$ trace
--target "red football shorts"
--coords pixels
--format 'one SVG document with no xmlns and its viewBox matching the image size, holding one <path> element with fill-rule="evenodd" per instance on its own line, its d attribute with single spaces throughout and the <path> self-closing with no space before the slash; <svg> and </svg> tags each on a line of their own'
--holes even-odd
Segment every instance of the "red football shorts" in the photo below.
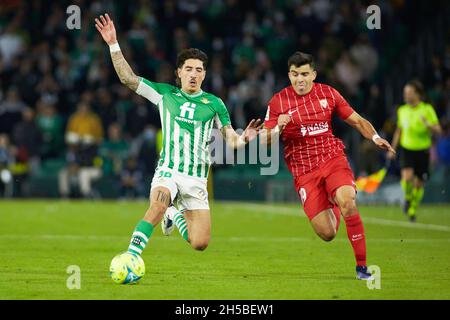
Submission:
<svg viewBox="0 0 450 320">
<path fill-rule="evenodd" d="M 302 202 L 304 210 L 309 219 L 312 220 L 316 215 L 325 210 L 333 207 L 333 201 L 337 189 L 342 186 L 346 185 L 353 186 L 356 192 L 356 186 L 354 180 L 354 176 L 352 171 L 345 156 L 339 156 L 328 161 L 320 167 L 304 175 L 294 177 L 294 182 L 296 190 Z"/>
</svg>

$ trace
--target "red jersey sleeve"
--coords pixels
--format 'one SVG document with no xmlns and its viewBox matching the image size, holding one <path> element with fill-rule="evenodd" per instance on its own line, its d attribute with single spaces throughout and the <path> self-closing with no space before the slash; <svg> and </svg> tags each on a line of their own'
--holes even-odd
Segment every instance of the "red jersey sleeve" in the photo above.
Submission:
<svg viewBox="0 0 450 320">
<path fill-rule="evenodd" d="M 338 116 L 343 120 L 347 119 L 354 111 L 354 110 L 349 104 L 336 89 L 332 88 L 333 95 L 335 99 L 335 112 L 336 110 Z"/>
<path fill-rule="evenodd" d="M 265 120 L 264 124 L 266 128 L 270 129 L 274 128 L 277 124 L 278 120 L 278 118 L 281 112 L 280 109 L 279 104 L 277 101 L 277 96 L 273 96 L 271 100 L 269 102 L 265 118 Z"/>
</svg>

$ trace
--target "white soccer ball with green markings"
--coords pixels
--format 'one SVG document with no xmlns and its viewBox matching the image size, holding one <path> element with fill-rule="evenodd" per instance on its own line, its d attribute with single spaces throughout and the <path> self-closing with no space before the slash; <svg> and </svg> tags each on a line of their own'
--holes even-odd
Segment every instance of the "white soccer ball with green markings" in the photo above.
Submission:
<svg viewBox="0 0 450 320">
<path fill-rule="evenodd" d="M 125 252 L 118 255 L 113 258 L 111 262 L 110 269 L 110 275 L 112 279 L 115 283 L 122 284 L 133 284 L 143 277 L 145 273 L 145 264 L 142 258 L 129 252 Z"/>
</svg>

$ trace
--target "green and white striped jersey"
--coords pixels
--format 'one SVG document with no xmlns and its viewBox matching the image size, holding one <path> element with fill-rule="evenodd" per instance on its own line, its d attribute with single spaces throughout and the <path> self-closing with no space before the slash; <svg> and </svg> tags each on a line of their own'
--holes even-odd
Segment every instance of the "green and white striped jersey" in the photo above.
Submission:
<svg viewBox="0 0 450 320">
<path fill-rule="evenodd" d="M 161 121 L 163 137 L 163 146 L 160 154 L 159 167 L 166 167 L 191 176 L 207 178 L 210 164 L 210 157 L 208 143 L 210 139 L 214 121 L 219 129 L 230 124 L 230 116 L 222 100 L 212 94 L 201 91 L 197 94 L 191 95 L 184 92 L 179 88 L 168 84 L 151 82 L 142 77 L 136 92 L 150 101 L 158 107 Z"/>
</svg>

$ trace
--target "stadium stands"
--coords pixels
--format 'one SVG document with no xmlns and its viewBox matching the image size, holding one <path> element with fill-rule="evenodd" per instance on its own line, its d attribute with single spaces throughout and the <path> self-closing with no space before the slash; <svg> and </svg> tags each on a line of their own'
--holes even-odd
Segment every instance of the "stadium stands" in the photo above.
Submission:
<svg viewBox="0 0 450 320">
<path fill-rule="evenodd" d="M 116 1 L 96 2 L 80 1 L 82 19 L 81 30 L 69 30 L 66 26 L 66 8 L 71 1 L 10 1 L 0 5 L 0 142 L 0 168 L 9 170 L 15 179 L 0 183 L 0 195 L 19 197 L 55 197 L 63 195 L 58 190 L 58 174 L 70 164 L 70 145 L 65 137 L 69 123 L 80 103 L 89 105 L 100 121 L 105 138 L 99 141 L 91 166 L 100 170 L 102 177 L 93 183 L 92 197 L 146 196 L 157 155 L 157 131 L 160 126 L 158 112 L 149 103 L 120 84 L 110 61 L 109 52 L 94 28 L 94 16 L 108 11 L 115 22 L 124 54 L 137 74 L 156 81 L 173 83 L 173 67 L 177 50 L 189 47 L 198 47 L 208 53 L 210 62 L 204 89 L 221 97 L 229 108 L 234 128 L 242 128 L 252 118 L 264 118 L 268 100 L 272 94 L 287 85 L 286 58 L 297 49 L 316 55 L 319 76 L 318 81 L 328 83 L 340 90 L 353 106 L 389 138 L 392 133 L 396 106 L 401 103 L 401 86 L 414 75 L 425 81 L 428 95 L 442 122 L 447 125 L 450 121 L 450 44 L 444 40 L 449 38 L 448 6 L 445 1 L 436 1 L 432 12 L 422 1 L 402 1 L 382 2 L 382 27 L 391 30 L 383 33 L 365 28 L 367 1 L 224 1 Z M 249 192 L 233 196 L 248 199 L 289 200 L 293 195 L 283 193 L 283 184 L 276 182 L 285 177 L 291 181 L 284 165 L 279 176 L 261 180 L 257 166 L 216 166 L 215 184 L 225 186 L 215 193 L 217 198 L 233 199 L 232 190 L 238 185 L 247 185 Z M 344 124 L 337 122 L 335 132 L 346 141 L 351 162 L 357 172 L 372 170 L 373 162 L 363 158 L 371 152 L 362 152 L 361 138 L 355 136 Z M 448 176 L 448 132 L 434 147 L 433 166 Z M 142 182 L 133 193 L 123 186 L 126 159 L 135 159 L 137 165 L 134 169 Z M 115 142 L 106 133 L 114 125 L 122 136 Z M 381 154 L 377 162 L 380 166 L 383 160 Z"/>
</svg>

